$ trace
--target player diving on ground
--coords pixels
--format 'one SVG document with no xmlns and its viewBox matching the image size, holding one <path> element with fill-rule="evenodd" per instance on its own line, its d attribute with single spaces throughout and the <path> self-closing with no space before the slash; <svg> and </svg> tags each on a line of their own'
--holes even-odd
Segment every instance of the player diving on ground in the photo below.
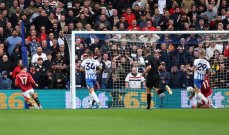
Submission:
<svg viewBox="0 0 229 135">
<path fill-rule="evenodd" d="M 206 60 L 205 59 L 205 53 L 204 51 L 200 51 L 199 54 L 199 58 L 194 60 L 193 67 L 189 69 L 193 71 L 194 71 L 194 91 L 196 95 L 196 98 L 202 101 L 205 106 L 210 106 L 211 104 L 211 102 L 206 98 L 201 91 L 202 88 L 202 92 L 207 86 L 211 87 L 209 85 L 209 81 L 207 80 L 206 79 L 207 76 L 207 79 L 210 73 L 210 63 Z"/>
</svg>

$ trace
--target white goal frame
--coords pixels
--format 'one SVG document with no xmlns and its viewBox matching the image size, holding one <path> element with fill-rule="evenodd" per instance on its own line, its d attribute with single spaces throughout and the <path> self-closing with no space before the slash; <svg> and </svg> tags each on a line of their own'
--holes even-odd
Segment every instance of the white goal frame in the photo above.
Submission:
<svg viewBox="0 0 229 135">
<path fill-rule="evenodd" d="M 75 84 L 76 86 L 75 79 L 75 73 L 76 75 L 75 68 L 75 35 L 78 34 L 78 35 L 81 34 L 83 35 L 88 34 L 229 34 L 229 31 L 72 31 L 72 33 L 71 37 L 72 41 L 71 45 L 69 45 L 70 53 L 70 84 L 71 102 L 71 107 L 72 109 L 76 109 L 76 89 Z"/>
</svg>

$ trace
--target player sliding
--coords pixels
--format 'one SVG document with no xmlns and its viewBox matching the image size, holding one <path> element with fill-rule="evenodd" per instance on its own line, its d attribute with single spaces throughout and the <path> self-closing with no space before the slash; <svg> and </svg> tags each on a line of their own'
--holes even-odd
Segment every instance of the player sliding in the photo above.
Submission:
<svg viewBox="0 0 229 135">
<path fill-rule="evenodd" d="M 203 50 L 199 52 L 199 58 L 194 60 L 194 63 L 192 68 L 189 68 L 194 71 L 194 89 L 196 86 L 196 94 L 197 98 L 204 101 L 204 104 L 209 106 L 210 104 L 210 103 L 201 92 L 201 90 L 200 90 L 202 85 L 204 81 L 205 76 L 210 73 L 210 65 L 208 61 L 206 60 L 205 59 L 205 52 Z"/>
<path fill-rule="evenodd" d="M 196 87 L 190 89 L 192 90 L 188 90 L 192 92 L 191 96 L 189 98 L 190 100 L 193 99 L 194 96 L 195 98 L 194 100 L 198 103 L 194 103 L 194 107 L 193 105 L 194 109 L 195 107 L 200 108 L 210 108 L 212 105 L 213 109 L 215 107 L 211 104 L 211 100 L 212 90 L 210 86 L 209 76 L 207 75 L 204 80 L 200 89 L 200 92 L 199 89 Z M 198 98 L 198 96 L 195 96 L 195 92 L 196 94 L 199 93 L 203 94 L 206 99 L 208 100 L 209 104 L 210 105 L 206 104 L 205 103 L 202 99 Z"/>
<path fill-rule="evenodd" d="M 87 86 L 89 90 L 89 101 L 88 108 L 91 108 L 92 106 L 92 102 L 95 101 L 98 105 L 99 107 L 97 108 L 101 108 L 101 103 L 100 103 L 98 98 L 94 90 L 94 87 L 96 83 L 97 75 L 97 70 L 98 68 L 100 72 L 102 69 L 102 67 L 101 67 L 99 62 L 98 61 L 93 59 L 93 52 L 89 50 L 87 53 L 88 57 L 87 59 L 83 60 L 83 62 L 82 62 L 80 70 L 83 71 L 85 71 L 85 77 Z"/>
<path fill-rule="evenodd" d="M 146 84 L 147 102 L 147 108 L 145 109 L 150 110 L 151 108 L 151 89 L 154 87 L 155 90 L 157 95 L 160 97 L 161 101 L 165 96 L 164 91 L 167 90 L 169 94 L 172 94 L 172 91 L 168 85 L 167 84 L 164 88 L 160 88 L 162 83 L 161 82 L 161 77 L 159 73 L 160 68 L 161 70 L 161 65 L 158 59 L 155 58 L 151 53 L 151 48 L 147 47 L 146 49 L 145 47 L 145 60 L 146 68 L 142 75 L 143 77 L 146 73 L 147 75 L 146 80 Z"/>
<path fill-rule="evenodd" d="M 38 98 L 35 93 L 33 87 L 38 87 L 38 84 L 36 84 L 32 77 L 28 72 L 27 74 L 27 70 L 25 66 L 21 66 L 21 68 L 20 66 L 21 72 L 17 74 L 15 82 L 15 86 L 18 86 L 21 90 L 24 98 L 26 102 L 29 107 L 35 107 L 37 109 L 42 109 L 42 107 L 40 103 Z M 36 103 L 36 104 L 31 102 L 30 99 L 30 97 L 32 97 Z"/>
</svg>

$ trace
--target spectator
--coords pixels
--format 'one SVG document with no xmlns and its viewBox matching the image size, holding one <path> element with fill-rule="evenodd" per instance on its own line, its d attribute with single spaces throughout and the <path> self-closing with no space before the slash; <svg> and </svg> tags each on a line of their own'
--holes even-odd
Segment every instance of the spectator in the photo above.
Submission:
<svg viewBox="0 0 229 135">
<path fill-rule="evenodd" d="M 45 52 L 46 55 L 51 53 L 51 51 L 47 45 L 47 41 L 45 40 L 43 40 L 41 44 L 41 46 L 44 54 Z"/>
<path fill-rule="evenodd" d="M 37 31 L 39 31 L 42 26 L 44 26 L 46 28 L 52 29 L 52 24 L 50 20 L 48 19 L 47 14 L 45 10 L 42 10 L 40 16 L 37 17 L 33 20 L 33 24 L 35 25 Z"/>
<path fill-rule="evenodd" d="M 46 32 L 46 28 L 43 26 L 42 25 L 40 32 L 41 30 L 40 37 L 37 38 L 41 40 L 41 42 L 47 39 L 48 36 Z"/>
<path fill-rule="evenodd" d="M 83 76 L 84 75 L 83 72 L 80 71 L 80 69 L 82 61 L 78 60 L 77 62 L 76 60 L 76 87 L 78 88 L 82 88 L 84 86 L 83 81 L 84 83 Z"/>
<path fill-rule="evenodd" d="M 113 16 L 113 11 L 114 11 L 112 2 L 109 2 L 108 5 L 106 12 L 106 15 L 109 17 Z"/>
<path fill-rule="evenodd" d="M 104 30 L 100 27 L 98 26 L 102 24 L 105 25 L 102 27 L 105 27 L 109 29 L 110 30 L 111 29 L 111 25 L 109 21 L 107 19 L 105 15 L 100 15 L 99 18 L 100 19 L 96 22 L 95 23 L 94 29 L 97 30 Z"/>
<path fill-rule="evenodd" d="M 53 57 L 54 58 L 55 58 L 57 53 L 59 52 L 59 46 L 56 38 L 54 38 L 51 43 L 52 43 L 51 46 L 50 51 L 51 49 L 51 53 Z"/>
<path fill-rule="evenodd" d="M 5 53 L 2 57 L 2 61 L 0 61 L 0 72 L 5 71 L 10 74 L 11 74 L 12 70 L 11 71 L 12 66 L 11 68 L 11 62 L 9 60 L 7 55 Z"/>
<path fill-rule="evenodd" d="M 137 68 L 133 67 L 131 70 L 131 73 L 128 74 L 125 79 L 125 88 L 138 89 L 145 88 L 145 78 L 140 75 L 142 74 L 138 73 Z"/>
<path fill-rule="evenodd" d="M 137 21 L 136 20 L 132 20 L 132 26 L 131 24 L 128 28 L 129 31 L 140 31 L 141 30 L 139 26 L 137 25 Z"/>
<path fill-rule="evenodd" d="M 43 60 L 42 58 L 38 58 L 36 64 L 35 68 L 36 72 L 34 76 L 35 80 L 39 86 L 37 87 L 40 89 L 44 89 L 47 84 L 47 82 L 45 78 L 46 78 L 46 73 L 45 75 L 46 71 L 46 70 L 44 66 L 43 65 Z"/>
<path fill-rule="evenodd" d="M 153 26 L 155 27 L 159 25 L 159 22 L 162 17 L 162 16 L 163 15 L 159 14 L 159 10 L 157 7 L 154 12 L 155 12 L 153 16 L 152 17 Z"/>
<path fill-rule="evenodd" d="M 34 6 L 36 5 L 35 4 L 34 1 L 30 1 L 30 5 L 25 9 L 25 13 L 28 17 L 29 19 L 31 17 L 33 13 L 37 12 L 38 8 Z"/>
<path fill-rule="evenodd" d="M 218 72 L 216 72 L 215 79 L 216 86 L 219 87 L 225 88 L 228 87 L 228 81 L 227 80 L 229 79 L 228 76 L 228 72 L 225 68 L 225 64 L 221 63 L 223 64 L 220 64 L 220 68 Z"/>
<path fill-rule="evenodd" d="M 212 5 L 208 5 L 208 10 L 207 11 L 203 13 L 203 16 L 207 19 L 209 23 L 214 19 L 216 19 L 217 13 L 218 12 L 213 10 L 213 6 Z"/>
<path fill-rule="evenodd" d="M 182 72 L 179 71 L 177 66 L 175 64 L 173 67 L 172 65 L 171 72 L 171 78 L 170 85 L 168 85 L 172 88 L 182 88 L 183 86 L 183 80 L 182 82 L 183 78 Z"/>
<path fill-rule="evenodd" d="M 18 60 L 17 63 L 17 65 L 14 69 L 12 73 L 12 78 L 15 79 L 17 74 L 20 73 L 21 69 L 19 68 L 23 65 L 22 60 Z"/>
<path fill-rule="evenodd" d="M 101 82 L 101 87 L 102 89 L 106 89 L 107 87 L 108 82 L 112 74 L 111 67 L 111 61 L 107 59 L 109 59 L 109 55 L 106 53 L 104 53 L 103 56 L 103 60 L 101 62 L 103 71 L 102 69 L 102 72 L 101 79 L 102 77 Z"/>
<path fill-rule="evenodd" d="M 132 21 L 135 20 L 136 20 L 136 18 L 134 14 L 132 13 L 131 8 L 127 8 L 126 11 L 127 12 L 123 14 L 123 15 L 128 23 L 129 27 L 130 26 L 132 25 Z"/>
<path fill-rule="evenodd" d="M 38 58 L 42 58 L 43 61 L 47 60 L 47 58 L 46 54 L 42 52 L 42 48 L 41 47 L 37 47 L 37 50 L 36 55 L 35 53 L 32 57 L 32 61 L 31 61 L 33 64 L 37 62 L 38 60 Z"/>
<path fill-rule="evenodd" d="M 163 86 L 169 85 L 170 83 L 170 74 L 166 69 L 166 65 L 163 61 L 161 64 L 161 68 L 159 72 L 160 72 L 161 77 L 161 81 L 163 82 L 161 82 Z"/>
<path fill-rule="evenodd" d="M 56 57 L 53 61 L 55 64 L 56 70 L 60 70 L 60 71 L 64 72 L 64 71 L 66 68 L 66 62 L 62 56 L 60 52 L 59 51 L 56 55 Z"/>
<path fill-rule="evenodd" d="M 15 13 L 11 15 L 10 19 L 9 19 L 13 26 L 14 28 L 16 24 L 17 25 L 21 16 L 21 11 L 19 6 L 18 6 L 14 9 L 16 9 L 16 12 Z"/>
<path fill-rule="evenodd" d="M 32 23 L 36 17 L 37 18 L 39 16 L 40 16 L 42 9 L 42 7 L 38 7 L 38 8 L 31 16 L 29 20 L 30 23 Z"/>
<path fill-rule="evenodd" d="M 142 31 L 155 31 L 156 29 L 156 28 L 152 26 L 152 22 L 151 21 L 147 21 L 146 27 L 144 27 L 143 26 Z"/>
<path fill-rule="evenodd" d="M 135 6 L 138 5 L 140 9 L 140 10 L 144 10 L 146 2 L 144 1 L 146 0 L 135 0 L 137 1 L 133 2 L 132 7 L 133 10 Z"/>
<path fill-rule="evenodd" d="M 48 55 L 47 53 L 47 60 L 44 61 L 43 64 L 46 70 L 47 71 L 51 71 L 51 66 L 53 62 L 52 57 L 53 56 L 49 53 Z"/>
<path fill-rule="evenodd" d="M 18 32 L 14 29 L 12 32 L 12 36 L 8 37 L 5 42 L 6 42 L 8 49 L 8 54 L 11 55 L 12 54 L 14 49 L 15 49 L 16 45 L 21 45 L 22 39 L 22 38 L 18 36 Z"/>
<path fill-rule="evenodd" d="M 8 73 L 6 71 L 2 71 L 2 77 L 0 79 L 0 90 L 4 90 L 11 89 L 12 83 L 12 82 L 8 77 Z"/>
<path fill-rule="evenodd" d="M 0 43 L 3 43 L 6 39 L 7 38 L 5 34 L 4 35 L 4 31 L 3 27 L 0 27 Z M 0 14 L 0 16 L 1 16 L 1 15 Z M 4 24 L 4 26 L 5 26 L 5 25 Z"/>
<path fill-rule="evenodd" d="M 13 3 L 12 7 L 9 9 L 9 17 L 11 17 L 13 13 L 14 15 L 16 12 L 16 7 L 20 6 L 18 5 L 18 1 L 16 0 L 14 0 Z"/>
<path fill-rule="evenodd" d="M 21 54 L 22 56 L 21 51 L 19 46 L 16 46 L 13 52 L 13 53 L 10 57 L 10 61 L 12 61 L 11 65 L 12 63 L 11 67 L 12 65 L 12 69 L 13 68 L 17 66 L 18 59 L 19 61 L 22 57 Z"/>
<path fill-rule="evenodd" d="M 211 56 L 212 58 L 213 56 L 214 53 L 213 53 L 216 49 L 216 43 L 212 42 L 214 43 L 210 43 L 210 45 L 206 50 L 206 56 L 207 60 L 210 60 Z"/>
<path fill-rule="evenodd" d="M 114 26 L 115 25 L 116 27 L 119 21 L 120 21 L 120 17 L 117 10 L 115 9 L 113 9 L 113 11 L 112 16 L 109 17 L 109 21 L 111 24 L 111 26 Z"/>
<path fill-rule="evenodd" d="M 194 74 L 190 69 L 190 65 L 188 64 L 186 65 L 185 66 L 183 71 L 184 81 L 184 86 L 186 87 L 193 86 L 194 82 L 193 83 Z"/>
<path fill-rule="evenodd" d="M 54 75 L 54 88 L 57 89 L 61 89 L 66 88 L 65 76 L 64 75 L 61 71 L 62 70 L 56 70 L 55 74 Z"/>
<path fill-rule="evenodd" d="M 213 12 L 218 13 L 218 11 L 220 4 L 221 0 L 217 0 L 217 4 L 216 5 L 216 0 L 211 0 L 211 3 L 209 4 L 209 1 L 207 0 L 205 0 L 206 6 L 208 9 L 209 7 L 210 6 L 208 5 L 212 5 L 212 8 Z"/>
</svg>

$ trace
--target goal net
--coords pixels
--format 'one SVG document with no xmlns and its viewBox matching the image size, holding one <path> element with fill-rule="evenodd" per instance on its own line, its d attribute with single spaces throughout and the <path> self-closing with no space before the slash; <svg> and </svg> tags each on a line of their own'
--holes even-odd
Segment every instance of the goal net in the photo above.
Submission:
<svg viewBox="0 0 229 135">
<path fill-rule="evenodd" d="M 206 55 L 206 59 L 211 63 L 211 85 L 213 89 L 212 99 L 214 106 L 221 108 L 228 107 L 229 83 L 229 64 L 228 60 L 229 46 L 229 31 L 169 31 L 165 32 L 159 31 L 146 31 L 77 31 L 73 31 L 71 35 L 65 35 L 68 41 L 70 52 L 70 58 L 71 62 L 70 71 L 70 83 L 69 102 L 67 107 L 75 109 L 76 108 L 86 108 L 89 97 L 85 80 L 84 73 L 79 71 L 79 68 L 82 61 L 87 58 L 86 52 L 91 49 L 94 53 L 94 58 L 100 62 L 103 69 L 102 72 L 97 74 L 97 81 L 95 87 L 96 92 L 102 104 L 103 108 L 146 108 L 147 100 L 145 86 L 145 78 L 141 76 L 146 67 L 144 50 L 148 46 L 155 58 L 159 60 L 163 68 L 159 71 L 162 82 L 159 86 L 163 88 L 167 85 L 173 90 L 173 94 L 169 95 L 167 91 L 164 92 L 166 96 L 163 99 L 157 96 L 157 95 L 152 88 L 152 99 L 151 103 L 152 107 L 173 108 L 187 108 L 191 107 L 193 103 L 188 98 L 186 90 L 187 86 L 193 86 L 193 72 L 189 70 L 193 65 L 193 61 L 198 57 L 201 50 L 205 51 Z"/>
</svg>

